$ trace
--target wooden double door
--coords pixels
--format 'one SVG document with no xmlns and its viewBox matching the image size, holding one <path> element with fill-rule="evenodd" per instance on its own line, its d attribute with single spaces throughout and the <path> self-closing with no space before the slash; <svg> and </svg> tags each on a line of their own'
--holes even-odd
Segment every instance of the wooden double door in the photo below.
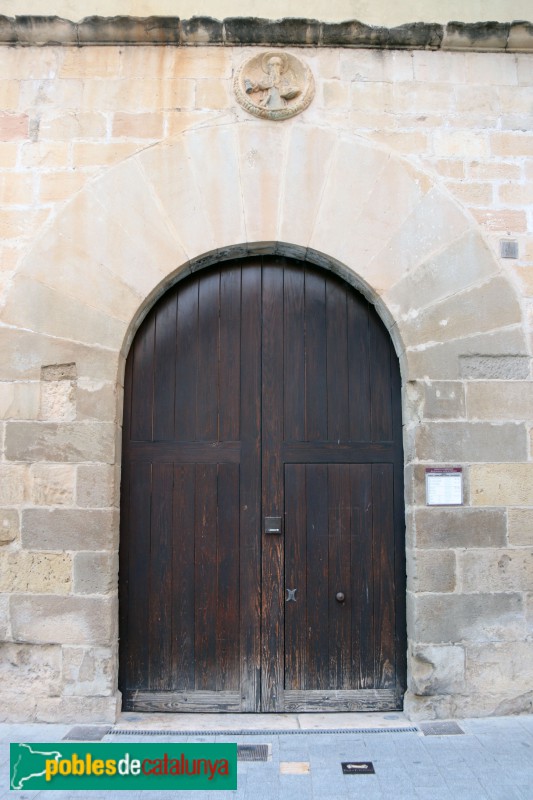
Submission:
<svg viewBox="0 0 533 800">
<path fill-rule="evenodd" d="M 236 711 L 377 710 L 401 708 L 405 677 L 403 460 L 399 369 L 390 338 L 372 306 L 346 283 L 328 272 L 280 256 L 237 260 L 191 276 L 166 293 L 147 316 L 135 337 L 126 366 L 120 560 L 120 683 L 125 711 Z"/>
</svg>

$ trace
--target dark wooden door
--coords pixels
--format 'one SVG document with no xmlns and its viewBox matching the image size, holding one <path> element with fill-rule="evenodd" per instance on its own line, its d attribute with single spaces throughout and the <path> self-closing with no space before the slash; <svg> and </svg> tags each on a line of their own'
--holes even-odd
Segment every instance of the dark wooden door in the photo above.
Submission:
<svg viewBox="0 0 533 800">
<path fill-rule="evenodd" d="M 147 316 L 135 338 L 126 365 L 120 563 L 120 685 L 126 710 L 186 710 L 277 711 L 399 708 L 405 683 L 404 541 L 400 385 L 397 360 L 387 333 L 372 306 L 339 278 L 289 259 L 270 257 L 235 261 L 191 277 L 168 292 Z M 279 520 L 280 533 L 269 532 L 264 518 Z"/>
</svg>

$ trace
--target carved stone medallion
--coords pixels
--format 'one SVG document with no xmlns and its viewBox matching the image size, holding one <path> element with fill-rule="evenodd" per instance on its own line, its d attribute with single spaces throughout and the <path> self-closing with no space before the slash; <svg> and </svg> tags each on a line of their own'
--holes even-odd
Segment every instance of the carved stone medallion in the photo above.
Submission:
<svg viewBox="0 0 533 800">
<path fill-rule="evenodd" d="M 276 120 L 281 120 L 294 116 L 308 107 L 314 95 L 314 80 L 309 67 L 296 57 L 281 51 L 269 51 L 257 55 L 244 62 L 238 70 L 234 80 L 234 90 L 238 101 L 245 110 L 258 117 Z"/>
</svg>

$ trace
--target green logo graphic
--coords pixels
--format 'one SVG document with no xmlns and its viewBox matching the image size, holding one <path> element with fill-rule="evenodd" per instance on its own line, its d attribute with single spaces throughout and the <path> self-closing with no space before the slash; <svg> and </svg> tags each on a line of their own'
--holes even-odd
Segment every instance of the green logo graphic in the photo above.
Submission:
<svg viewBox="0 0 533 800">
<path fill-rule="evenodd" d="M 22 743 L 10 745 L 10 790 L 138 790 L 142 789 L 163 790 L 232 790 L 237 788 L 237 743 L 212 744 L 140 743 L 61 743 Z"/>
</svg>

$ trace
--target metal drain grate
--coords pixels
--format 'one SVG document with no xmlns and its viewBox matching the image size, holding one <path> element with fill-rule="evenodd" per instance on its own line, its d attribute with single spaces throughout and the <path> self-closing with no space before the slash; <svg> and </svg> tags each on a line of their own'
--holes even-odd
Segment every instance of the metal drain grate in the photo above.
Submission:
<svg viewBox="0 0 533 800">
<path fill-rule="evenodd" d="M 114 736 L 250 736 L 254 735 L 265 736 L 305 735 L 336 734 L 376 734 L 399 733 L 419 733 L 419 727 L 399 727 L 397 728 L 364 728 L 310 729 L 296 729 L 292 730 L 276 729 L 246 730 L 247 729 L 227 730 L 222 729 L 214 730 L 157 730 L 135 729 L 111 729 L 107 735 Z"/>
<path fill-rule="evenodd" d="M 237 757 L 238 761 L 247 761 L 264 762 L 268 761 L 271 755 L 271 745 L 267 744 L 260 744 L 256 745 L 246 744 L 244 745 L 238 745 L 237 750 Z"/>
<path fill-rule="evenodd" d="M 425 736 L 438 735 L 464 735 L 464 732 L 455 721 L 436 721 L 432 722 L 420 723 L 419 726 Z"/>
<path fill-rule="evenodd" d="M 101 741 L 103 737 L 111 732 L 111 728 L 108 726 L 83 726 L 74 726 L 62 739 L 66 741 Z"/>
</svg>

